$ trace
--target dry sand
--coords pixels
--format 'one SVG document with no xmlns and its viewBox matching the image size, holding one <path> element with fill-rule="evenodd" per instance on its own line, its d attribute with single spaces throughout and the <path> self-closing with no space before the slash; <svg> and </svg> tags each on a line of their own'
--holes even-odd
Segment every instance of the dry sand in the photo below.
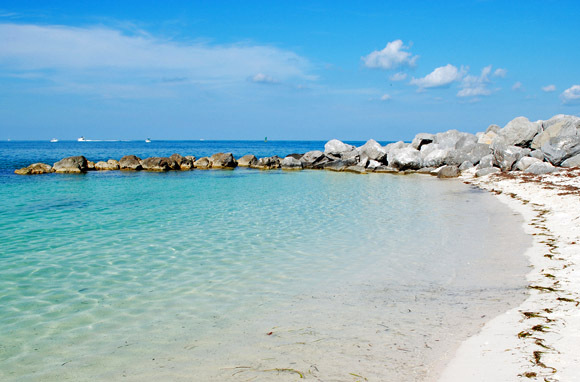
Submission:
<svg viewBox="0 0 580 382">
<path fill-rule="evenodd" d="M 522 214 L 526 223 L 525 230 L 534 237 L 534 244 L 526 253 L 530 260 L 529 287 L 529 297 L 520 306 L 501 315 L 486 324 L 478 334 L 465 341 L 457 351 L 455 356 L 442 373 L 439 381 L 580 381 L 580 168 L 563 170 L 547 175 L 533 175 L 516 172 L 476 178 L 469 174 L 463 176 L 464 181 L 492 192 L 512 209 Z"/>
</svg>

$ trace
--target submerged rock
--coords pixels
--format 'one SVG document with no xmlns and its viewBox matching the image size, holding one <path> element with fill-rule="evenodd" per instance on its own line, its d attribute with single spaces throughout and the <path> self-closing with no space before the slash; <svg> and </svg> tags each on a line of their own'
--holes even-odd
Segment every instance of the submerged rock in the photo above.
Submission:
<svg viewBox="0 0 580 382">
<path fill-rule="evenodd" d="M 53 166 L 54 171 L 58 173 L 83 173 L 88 171 L 88 163 L 87 159 L 83 156 L 74 156 L 72 157 L 68 157 L 56 162 Z"/>
<path fill-rule="evenodd" d="M 51 173 L 54 171 L 52 166 L 42 163 L 35 163 L 20 169 L 15 170 L 14 173 L 20 175 L 31 175 Z"/>
<path fill-rule="evenodd" d="M 134 155 L 129 155 L 122 157 L 119 161 L 120 170 L 133 170 L 135 171 L 142 170 L 141 159 L 138 157 Z"/>
</svg>

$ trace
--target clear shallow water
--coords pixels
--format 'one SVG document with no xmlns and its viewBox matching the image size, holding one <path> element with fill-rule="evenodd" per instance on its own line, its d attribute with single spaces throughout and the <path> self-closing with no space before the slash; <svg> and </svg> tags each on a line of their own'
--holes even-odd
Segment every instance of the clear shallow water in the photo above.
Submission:
<svg viewBox="0 0 580 382">
<path fill-rule="evenodd" d="M 351 372 L 379 381 L 389 376 L 404 380 L 425 379 L 441 351 L 447 351 L 461 336 L 474 332 L 484 316 L 496 314 L 523 298 L 525 259 L 520 254 L 528 242 L 520 227 L 521 222 L 494 199 L 461 184 L 418 176 L 360 175 L 315 171 L 287 172 L 238 169 L 234 171 L 202 171 L 159 173 L 95 172 L 84 175 L 49 175 L 21 177 L 3 173 L 0 200 L 0 379 L 4 380 L 33 381 L 80 380 L 272 380 L 271 370 L 293 367 L 323 380 L 352 380 Z M 3 150 L 2 157 L 13 158 L 11 166 L 21 159 L 31 163 L 37 159 Z M 275 379 L 295 380 L 297 374 L 278 372 Z M 278 147 L 292 153 L 308 145 Z M 360 346 L 373 345 L 360 354 Z"/>
</svg>

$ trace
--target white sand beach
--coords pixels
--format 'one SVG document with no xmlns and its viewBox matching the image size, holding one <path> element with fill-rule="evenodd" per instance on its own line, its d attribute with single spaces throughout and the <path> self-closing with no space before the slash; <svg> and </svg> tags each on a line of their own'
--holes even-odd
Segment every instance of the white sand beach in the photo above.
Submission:
<svg viewBox="0 0 580 382">
<path fill-rule="evenodd" d="M 462 344 L 440 377 L 440 381 L 515 381 L 519 380 L 542 381 L 580 381 L 580 269 L 578 263 L 580 256 L 580 169 L 572 168 L 545 175 L 535 175 L 513 172 L 476 178 L 471 174 L 463 174 L 465 182 L 490 191 L 515 211 L 522 214 L 525 220 L 525 229 L 534 239 L 534 244 L 526 253 L 530 260 L 529 287 L 529 297 L 520 306 L 505 313 L 488 322 L 477 335 L 470 338 Z"/>
</svg>

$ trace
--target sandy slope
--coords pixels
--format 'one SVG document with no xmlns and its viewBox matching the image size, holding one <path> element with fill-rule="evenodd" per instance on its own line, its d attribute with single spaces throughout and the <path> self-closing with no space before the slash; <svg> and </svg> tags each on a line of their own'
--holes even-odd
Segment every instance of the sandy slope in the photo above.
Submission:
<svg viewBox="0 0 580 382">
<path fill-rule="evenodd" d="M 502 202 L 523 215 L 526 222 L 525 230 L 535 237 L 533 247 L 526 252 L 531 264 L 528 276 L 530 296 L 522 305 L 494 319 L 485 325 L 479 334 L 466 340 L 458 350 L 455 357 L 443 372 L 440 381 L 580 381 L 580 169 L 576 168 L 541 176 L 518 173 L 494 175 L 474 179 L 472 174 L 464 175 L 463 180 L 494 193 Z"/>
</svg>

